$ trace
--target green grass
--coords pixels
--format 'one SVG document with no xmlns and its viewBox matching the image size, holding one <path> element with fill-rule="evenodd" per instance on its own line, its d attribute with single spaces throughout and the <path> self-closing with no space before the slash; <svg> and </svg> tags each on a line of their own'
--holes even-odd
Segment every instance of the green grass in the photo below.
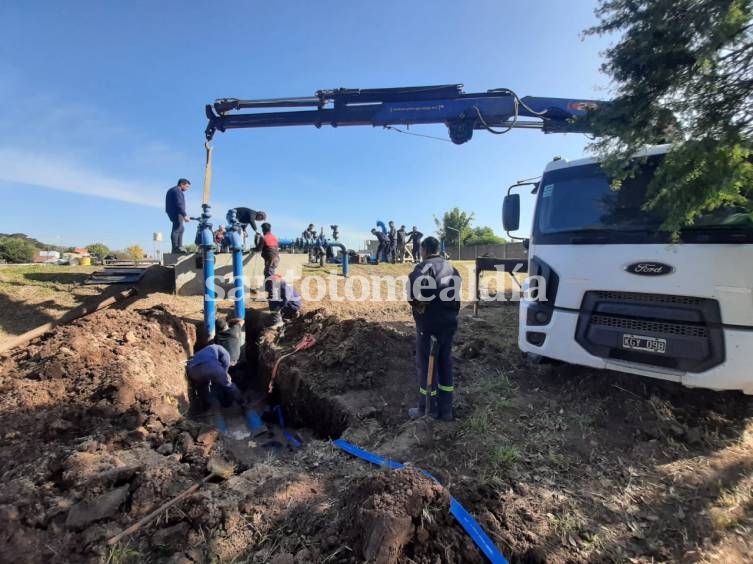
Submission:
<svg viewBox="0 0 753 564">
<path fill-rule="evenodd" d="M 4 265 L 0 267 L 0 287 L 5 287 L 31 286 L 59 291 L 68 290 L 73 286 L 81 283 L 94 271 L 100 267 L 84 266 L 40 265 L 25 265 L 21 266 Z"/>
<path fill-rule="evenodd" d="M 140 551 L 118 544 L 117 544 L 110 549 L 104 564 L 125 564 L 131 562 L 139 562 L 143 561 L 143 555 Z"/>
<path fill-rule="evenodd" d="M 497 370 L 495 374 L 483 380 L 478 387 L 478 391 L 485 395 L 498 395 L 509 396 L 514 392 L 516 388 L 506 375 L 499 370 Z"/>
<path fill-rule="evenodd" d="M 483 434 L 488 432 L 492 426 L 492 419 L 489 407 L 482 407 L 476 409 L 472 415 L 464 422 L 464 428 L 468 431 L 475 434 Z"/>
<path fill-rule="evenodd" d="M 502 411 L 510 408 L 514 405 L 511 399 L 503 397 L 497 399 L 493 404 L 495 411 Z"/>
<path fill-rule="evenodd" d="M 520 460 L 521 456 L 519 449 L 513 446 L 497 446 L 492 453 L 492 461 L 495 466 L 502 467 L 510 467 Z"/>
</svg>

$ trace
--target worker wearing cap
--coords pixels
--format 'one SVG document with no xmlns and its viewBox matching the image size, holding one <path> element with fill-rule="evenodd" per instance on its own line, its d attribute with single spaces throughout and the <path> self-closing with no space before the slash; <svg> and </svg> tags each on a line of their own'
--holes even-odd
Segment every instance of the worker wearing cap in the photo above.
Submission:
<svg viewBox="0 0 753 564">
<path fill-rule="evenodd" d="M 190 188 L 191 184 L 186 178 L 180 178 L 175 186 L 169 189 L 166 194 L 165 203 L 165 211 L 172 223 L 171 236 L 172 253 L 185 253 L 186 251 L 183 245 L 184 223 L 190 221 L 186 211 L 185 197 L 184 192 Z"/>
<path fill-rule="evenodd" d="M 273 289 L 272 290 L 272 295 L 268 303 L 270 311 L 273 315 L 273 321 L 275 326 L 279 326 L 283 324 L 283 319 L 294 319 L 299 315 L 302 308 L 302 299 L 294 287 L 286 282 L 280 274 L 274 274 L 272 278 Z"/>
<path fill-rule="evenodd" d="M 225 407 L 229 407 L 235 401 L 243 406 L 243 402 L 240 391 L 233 382 L 228 372 L 231 366 L 231 356 L 225 348 L 217 344 L 212 344 L 203 348 L 190 359 L 187 365 L 188 376 L 198 395 L 204 409 L 208 408 L 211 402 L 211 392 L 215 392 L 221 404 Z"/>
<path fill-rule="evenodd" d="M 409 276 L 408 298 L 416 325 L 416 363 L 419 386 L 419 399 L 417 407 L 410 408 L 408 414 L 410 418 L 420 417 L 425 414 L 427 400 L 430 400 L 430 412 L 432 416 L 445 421 L 450 421 L 454 418 L 453 405 L 452 345 L 454 336 L 457 329 L 461 295 L 460 291 L 462 281 L 458 272 L 451 264 L 439 255 L 439 241 L 433 237 L 428 237 L 421 243 L 420 250 L 422 260 Z M 435 368 L 431 389 L 427 389 L 427 375 L 432 335 L 437 341 Z"/>
<path fill-rule="evenodd" d="M 267 293 L 268 299 L 271 299 L 272 281 L 271 277 L 276 273 L 276 269 L 279 264 L 280 259 L 279 254 L 279 242 L 277 238 L 271 231 L 271 224 L 266 222 L 261 225 L 262 235 L 257 245 L 254 250 L 260 253 L 264 262 L 264 282 Z"/>
<path fill-rule="evenodd" d="M 419 231 L 415 225 L 414 225 L 411 232 L 408 235 L 408 239 L 411 244 L 412 248 L 412 252 L 414 263 L 418 263 L 420 260 L 420 244 L 423 234 Z"/>
</svg>

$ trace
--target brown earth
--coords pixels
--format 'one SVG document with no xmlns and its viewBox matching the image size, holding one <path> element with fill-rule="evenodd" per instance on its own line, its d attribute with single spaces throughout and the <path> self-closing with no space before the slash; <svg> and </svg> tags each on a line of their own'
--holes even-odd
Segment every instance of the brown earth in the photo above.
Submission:
<svg viewBox="0 0 753 564">
<path fill-rule="evenodd" d="M 448 513 L 449 492 L 471 512 L 511 562 L 749 562 L 750 529 L 753 524 L 753 460 L 749 400 L 738 394 L 689 390 L 660 381 L 577 368 L 533 366 L 522 359 L 515 345 L 517 309 L 511 305 L 484 304 L 476 318 L 464 307 L 454 350 L 458 417 L 454 423 L 406 422 L 405 411 L 416 399 L 413 329 L 407 305 L 398 302 L 385 308 L 361 304 L 325 302 L 279 332 L 266 332 L 258 349 L 248 342 L 256 363 L 255 388 L 264 389 L 272 363 L 309 332 L 318 344 L 281 361 L 273 399 L 283 403 L 289 424 L 299 427 L 305 447 L 294 451 L 264 448 L 252 437 L 220 437 L 207 419 L 187 419 L 187 390 L 183 365 L 195 342 L 202 307 L 198 299 L 170 296 L 153 279 L 138 300 L 64 326 L 0 361 L 0 405 L 2 480 L 0 495 L 0 561 L 133 562 L 413 562 L 428 563 L 483 562 L 483 557 Z M 227 480 L 214 479 L 134 535 L 109 548 L 104 541 L 206 476 L 208 461 L 229 460 L 236 474 Z M 359 446 L 430 471 L 446 488 L 441 488 L 415 470 L 387 471 L 343 454 L 326 439 L 341 435 Z M 249 333 L 264 324 L 264 316 L 249 314 Z M 230 428 L 244 427 L 240 416 L 227 413 Z"/>
</svg>

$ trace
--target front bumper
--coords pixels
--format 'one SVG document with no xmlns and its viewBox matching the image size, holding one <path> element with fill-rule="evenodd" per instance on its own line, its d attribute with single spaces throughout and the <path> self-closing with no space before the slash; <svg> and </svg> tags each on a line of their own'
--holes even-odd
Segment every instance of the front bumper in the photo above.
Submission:
<svg viewBox="0 0 753 564">
<path fill-rule="evenodd" d="M 519 319 L 519 347 L 524 352 L 573 364 L 634 374 L 677 382 L 689 387 L 701 387 L 716 390 L 740 390 L 747 394 L 753 394 L 753 330 L 723 328 L 724 361 L 709 369 L 693 373 L 654 365 L 598 356 L 589 353 L 576 339 L 579 316 L 579 311 L 553 310 L 547 325 L 528 325 L 529 309 L 537 307 L 535 303 L 522 301 Z M 534 339 L 530 339 L 529 333 L 539 333 Z M 541 344 L 532 344 L 531 340 Z"/>
</svg>

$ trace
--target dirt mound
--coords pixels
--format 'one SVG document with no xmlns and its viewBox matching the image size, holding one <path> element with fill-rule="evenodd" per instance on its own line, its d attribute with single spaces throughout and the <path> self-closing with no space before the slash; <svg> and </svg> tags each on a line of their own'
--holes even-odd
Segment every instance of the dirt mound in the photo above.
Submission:
<svg viewBox="0 0 753 564">
<path fill-rule="evenodd" d="M 484 562 L 483 558 L 470 540 L 454 522 L 450 512 L 450 496 L 443 488 L 416 469 L 407 468 L 358 479 L 343 498 L 350 501 L 345 510 L 350 512 L 344 521 L 352 523 L 350 530 L 352 545 L 359 550 L 361 559 L 378 564 L 392 564 L 400 562 L 434 563 L 439 555 L 439 562 Z"/>
<path fill-rule="evenodd" d="M 119 507 L 128 507 L 132 516 L 145 514 L 159 504 L 160 497 L 185 484 L 193 468 L 180 462 L 182 456 L 170 457 L 177 443 L 200 464 L 204 462 L 200 453 L 188 453 L 197 432 L 195 424 L 180 421 L 188 400 L 184 363 L 194 338 L 190 329 L 162 308 L 142 311 L 105 310 L 56 329 L 52 334 L 33 342 L 0 363 L 0 427 L 3 431 L 0 454 L 3 461 L 2 488 L 0 496 L 0 561 L 39 561 L 53 557 L 74 560 L 91 558 L 90 548 L 120 527 L 110 520 L 120 516 Z"/>
</svg>

